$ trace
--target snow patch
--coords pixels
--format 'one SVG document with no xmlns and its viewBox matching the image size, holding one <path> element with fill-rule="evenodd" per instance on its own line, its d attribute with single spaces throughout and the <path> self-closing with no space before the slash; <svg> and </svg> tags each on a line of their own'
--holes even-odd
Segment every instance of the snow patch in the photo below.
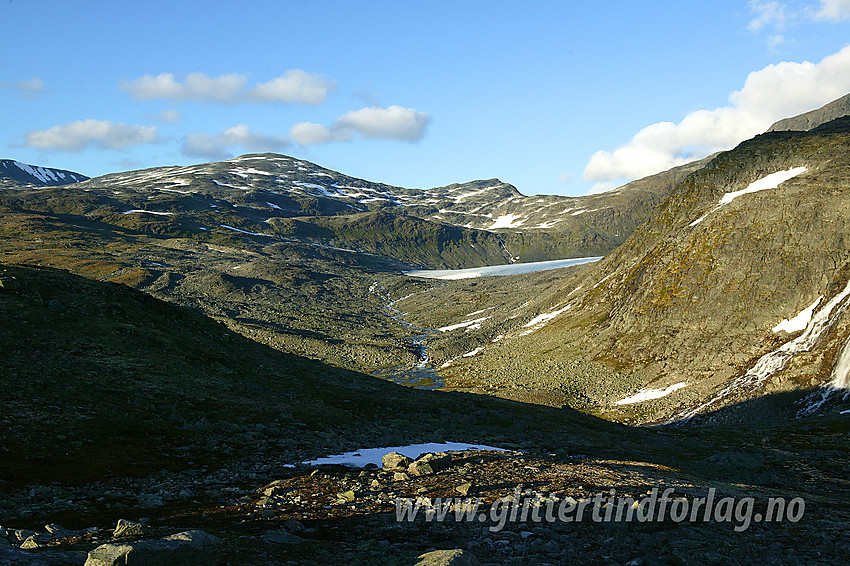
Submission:
<svg viewBox="0 0 850 566">
<path fill-rule="evenodd" d="M 743 375 L 733 380 L 727 384 L 709 400 L 695 408 L 684 412 L 678 417 L 685 420 L 689 419 L 714 403 L 726 397 L 738 389 L 747 386 L 758 385 L 777 372 L 785 368 L 791 359 L 797 354 L 809 351 L 828 328 L 832 325 L 833 319 L 830 318 L 833 310 L 840 305 L 839 314 L 847 307 L 841 304 L 850 294 L 850 280 L 845 288 L 828 302 L 816 313 L 812 316 L 804 332 L 799 336 L 783 344 L 776 349 L 764 355 Z"/>
<path fill-rule="evenodd" d="M 161 215 L 166 216 L 175 214 L 171 212 L 162 212 L 154 211 L 139 209 L 132 209 L 134 210 L 129 210 L 122 213 L 123 214 L 142 213 L 156 215 Z"/>
<path fill-rule="evenodd" d="M 219 226 L 226 229 L 237 232 L 249 235 L 257 236 L 272 237 L 272 236 L 265 234 L 254 232 L 252 232 L 236 228 L 228 225 L 220 224 Z"/>
<path fill-rule="evenodd" d="M 463 355 L 464 358 L 471 357 L 475 356 L 485 349 L 485 347 L 481 346 L 483 347 L 478 347 L 471 351 L 464 354 Z"/>
<path fill-rule="evenodd" d="M 768 175 L 751 183 L 744 189 L 737 191 L 726 193 L 721 199 L 719 204 L 724 205 L 730 203 L 739 196 L 764 190 L 777 188 L 780 184 L 807 171 L 807 166 L 802 166 L 783 171 L 779 171 Z"/>
<path fill-rule="evenodd" d="M 498 228 L 513 228 L 521 226 L 525 220 L 519 215 L 515 215 L 510 213 L 508 214 L 499 216 L 488 228 L 490 230 Z"/>
<path fill-rule="evenodd" d="M 502 276 L 524 274 L 561 268 L 599 261 L 603 257 L 595 257 L 575 258 L 537 262 L 517 263 L 509 265 L 490 266 L 484 267 L 453 270 L 419 270 L 404 272 L 407 276 L 433 279 L 456 280 L 489 276 Z"/>
<path fill-rule="evenodd" d="M 711 210 L 701 217 L 689 224 L 692 227 L 700 223 L 710 214 L 742 195 L 776 188 L 782 183 L 807 171 L 807 166 L 801 166 L 782 171 L 775 172 L 768 175 L 751 183 L 745 188 L 738 191 L 729 192 L 725 193 L 713 210 Z"/>
<path fill-rule="evenodd" d="M 623 405 L 637 403 L 660 398 L 666 396 L 675 391 L 687 386 L 686 382 L 680 382 L 675 384 L 671 385 L 664 389 L 641 389 L 635 394 L 615 402 L 615 405 Z"/>
<path fill-rule="evenodd" d="M 462 328 L 467 328 L 477 324 L 480 325 L 480 323 L 487 320 L 492 317 L 486 317 L 470 320 L 455 324 L 442 327 L 437 329 L 440 332 L 450 332 Z"/>
<path fill-rule="evenodd" d="M 775 334 L 781 331 L 784 331 L 790 334 L 804 330 L 808 325 L 813 315 L 814 310 L 824 297 L 822 294 L 809 306 L 791 319 L 786 319 L 775 326 L 772 330 Z"/>
<path fill-rule="evenodd" d="M 414 459 L 425 453 L 475 450 L 480 451 L 488 450 L 507 451 L 506 449 L 484 445 L 449 442 L 443 443 L 428 443 L 389 447 L 371 448 L 365 448 L 343 454 L 333 455 L 302 463 L 306 465 L 315 466 L 329 464 L 341 465 L 359 468 L 364 467 L 368 464 L 373 464 L 381 468 L 383 456 L 391 452 L 397 452 Z"/>
<path fill-rule="evenodd" d="M 551 320 L 570 309 L 573 305 L 568 305 L 560 309 L 546 313 L 543 313 L 535 317 L 522 327 L 526 328 L 530 329 L 525 331 L 519 335 L 524 336 L 530 334 L 542 328 Z"/>
</svg>

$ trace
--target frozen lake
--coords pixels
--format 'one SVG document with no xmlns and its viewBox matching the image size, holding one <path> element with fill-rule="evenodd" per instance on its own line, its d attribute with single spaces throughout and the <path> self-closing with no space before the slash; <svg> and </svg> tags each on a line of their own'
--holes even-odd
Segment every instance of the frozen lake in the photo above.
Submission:
<svg viewBox="0 0 850 566">
<path fill-rule="evenodd" d="M 491 276 L 501 276 L 523 274 L 562 268 L 599 261 L 603 256 L 590 257 L 523 263 L 452 270 L 417 270 L 404 272 L 406 276 L 425 278 L 449 280 L 453 280 Z"/>
</svg>

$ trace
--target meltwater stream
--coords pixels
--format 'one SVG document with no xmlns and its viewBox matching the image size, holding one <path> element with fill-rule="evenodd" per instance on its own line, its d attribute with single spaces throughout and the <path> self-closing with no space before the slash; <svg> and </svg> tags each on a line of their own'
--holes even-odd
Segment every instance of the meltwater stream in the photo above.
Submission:
<svg viewBox="0 0 850 566">
<path fill-rule="evenodd" d="M 371 373 L 371 375 L 403 385 L 421 389 L 436 389 L 445 387 L 445 383 L 440 380 L 436 370 L 429 365 L 428 347 L 425 340 L 440 333 L 436 330 L 428 329 L 417 326 L 404 319 L 405 313 L 394 306 L 398 301 L 408 297 L 404 297 L 388 303 L 385 307 L 393 313 L 390 317 L 406 328 L 419 333 L 409 339 L 416 349 L 419 360 L 412 366 L 404 365 L 382 368 Z"/>
<path fill-rule="evenodd" d="M 409 338 L 418 355 L 418 360 L 413 366 L 404 365 L 382 368 L 372 372 L 371 375 L 403 385 L 421 389 L 439 389 L 447 385 L 440 378 L 436 369 L 429 365 L 428 347 L 426 343 L 428 339 L 439 334 L 438 330 L 423 328 L 413 324 L 403 318 L 406 314 L 393 306 L 408 296 L 390 302 L 385 306 L 391 313 L 391 318 L 417 334 Z M 434 279 L 453 280 L 482 277 L 523 274 L 569 267 L 599 261 L 603 257 L 583 257 L 548 261 L 521 263 L 474 268 L 451 270 L 419 270 L 404 272 L 408 276 Z M 370 288 L 370 293 L 381 295 L 381 287 L 376 281 Z"/>
</svg>

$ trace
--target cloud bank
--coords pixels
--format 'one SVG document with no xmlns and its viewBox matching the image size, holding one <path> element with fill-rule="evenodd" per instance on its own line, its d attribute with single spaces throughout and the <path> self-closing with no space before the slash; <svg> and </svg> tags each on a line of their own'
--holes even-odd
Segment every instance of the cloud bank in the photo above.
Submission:
<svg viewBox="0 0 850 566">
<path fill-rule="evenodd" d="M 218 160 L 230 158 L 233 154 L 230 148 L 239 147 L 247 151 L 262 152 L 277 152 L 291 145 L 290 141 L 284 137 L 271 136 L 256 132 L 252 132 L 247 125 L 242 124 L 224 130 L 214 135 L 199 133 L 188 134 L 182 141 L 182 152 L 189 156 Z"/>
<path fill-rule="evenodd" d="M 337 119 L 330 126 L 309 122 L 304 122 L 294 125 L 290 130 L 291 139 L 301 146 L 321 144 L 337 141 L 349 141 L 358 134 L 364 138 L 417 142 L 423 138 L 431 118 L 427 113 L 408 108 L 394 105 L 386 108 L 375 106 L 348 112 Z"/>
<path fill-rule="evenodd" d="M 163 73 L 155 76 L 147 75 L 128 81 L 122 81 L 119 87 L 134 98 L 141 100 L 163 99 L 177 101 L 191 101 L 224 104 L 232 104 L 244 102 L 289 103 L 295 104 L 318 105 L 325 101 L 329 92 L 333 91 L 336 87 L 335 83 L 317 74 L 311 74 L 299 69 L 293 69 L 270 81 L 257 84 L 249 88 L 246 75 L 232 74 L 211 77 L 203 73 L 190 73 L 183 82 L 177 81 L 173 73 Z"/>
<path fill-rule="evenodd" d="M 51 149 L 72 152 L 78 152 L 92 146 L 103 149 L 121 149 L 145 143 L 155 143 L 159 142 L 156 126 L 138 126 L 101 120 L 87 119 L 53 127 L 46 130 L 38 130 L 30 132 L 25 136 L 24 146 L 45 149 Z"/>
<path fill-rule="evenodd" d="M 643 128 L 626 144 L 612 151 L 598 151 L 592 155 L 583 173 L 583 180 L 599 184 L 592 192 L 611 187 L 611 182 L 641 178 L 731 147 L 764 131 L 777 120 L 799 114 L 819 107 L 850 92 L 850 45 L 816 63 L 806 62 L 783 62 L 771 65 L 749 74 L 742 89 L 734 92 L 729 96 L 729 105 L 712 110 L 699 110 L 686 115 L 679 123 L 659 122 Z"/>
</svg>

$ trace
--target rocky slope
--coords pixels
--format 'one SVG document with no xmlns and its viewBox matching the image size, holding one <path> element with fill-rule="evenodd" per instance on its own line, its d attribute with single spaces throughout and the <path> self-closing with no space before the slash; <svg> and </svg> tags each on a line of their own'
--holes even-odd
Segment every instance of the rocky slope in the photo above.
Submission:
<svg viewBox="0 0 850 566">
<path fill-rule="evenodd" d="M 775 123 L 767 130 L 768 132 L 781 131 L 807 131 L 826 123 L 845 116 L 850 115 L 850 93 L 833 101 L 822 107 L 800 115 L 780 120 Z"/>
<path fill-rule="evenodd" d="M 770 132 L 720 155 L 677 185 L 655 216 L 601 262 L 558 275 L 559 281 L 536 287 L 543 294 L 512 316 L 495 317 L 463 338 L 470 349 L 499 333 L 506 335 L 471 359 L 458 358 L 446 372 L 447 383 L 493 390 L 502 386 L 505 396 L 531 399 L 535 390 L 547 392 L 550 403 L 563 402 L 628 422 L 667 421 L 721 410 L 715 417 L 726 421 L 790 417 L 826 396 L 840 403 L 844 392 L 829 395 L 829 386 L 843 383 L 845 369 L 835 367 L 848 336 L 847 285 L 850 274 L 850 251 L 847 246 L 850 118 L 842 118 L 806 132 Z M 731 408 L 743 401 L 786 391 L 783 403 L 743 404 L 739 415 Z M 804 398 L 812 388 L 814 397 Z"/>
</svg>

